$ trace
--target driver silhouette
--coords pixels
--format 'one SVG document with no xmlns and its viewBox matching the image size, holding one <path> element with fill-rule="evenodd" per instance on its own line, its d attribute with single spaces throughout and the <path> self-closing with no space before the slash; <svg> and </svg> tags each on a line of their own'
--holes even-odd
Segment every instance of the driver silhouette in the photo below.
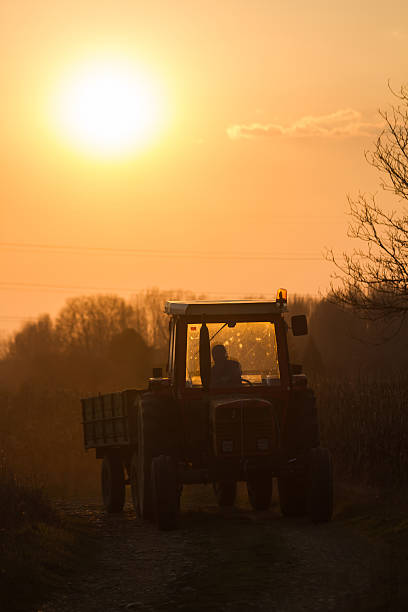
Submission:
<svg viewBox="0 0 408 612">
<path fill-rule="evenodd" d="M 212 355 L 214 363 L 211 369 L 211 387 L 233 387 L 241 385 L 241 378 L 242 372 L 240 363 L 238 361 L 229 359 L 226 348 L 221 343 L 212 347 Z"/>
</svg>

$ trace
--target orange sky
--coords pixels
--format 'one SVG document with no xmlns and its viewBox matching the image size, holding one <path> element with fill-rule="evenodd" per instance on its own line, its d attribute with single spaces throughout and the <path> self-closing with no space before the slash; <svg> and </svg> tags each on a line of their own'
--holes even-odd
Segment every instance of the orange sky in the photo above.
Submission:
<svg viewBox="0 0 408 612">
<path fill-rule="evenodd" d="M 56 313 L 68 295 L 117 289 L 123 295 L 152 286 L 187 289 L 227 297 L 256 293 L 274 294 L 277 287 L 286 286 L 290 293 L 316 293 L 328 287 L 331 267 L 320 259 L 323 248 L 347 249 L 346 193 L 378 190 L 378 175 L 366 164 L 363 151 L 370 148 L 379 130 L 377 109 L 392 102 L 386 80 L 397 88 L 408 79 L 408 5 L 404 2 L 354 2 L 246 0 L 66 1 L 3 1 L 0 5 L 0 127 L 1 131 L 0 328 L 10 330 L 26 318 L 45 312 Z M 73 66 L 108 57 L 123 57 L 143 69 L 158 86 L 167 120 L 150 145 L 126 156 L 98 158 L 70 144 L 56 128 L 51 116 L 56 89 Z"/>
</svg>

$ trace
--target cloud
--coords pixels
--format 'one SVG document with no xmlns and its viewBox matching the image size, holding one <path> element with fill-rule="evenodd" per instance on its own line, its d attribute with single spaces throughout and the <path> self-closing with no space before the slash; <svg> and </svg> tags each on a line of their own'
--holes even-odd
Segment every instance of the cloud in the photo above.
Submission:
<svg viewBox="0 0 408 612">
<path fill-rule="evenodd" d="M 318 116 L 307 115 L 299 119 L 292 124 L 287 126 L 273 123 L 260 123 L 238 124 L 232 125 L 227 128 L 227 133 L 230 139 L 234 140 L 241 139 L 245 139 L 281 137 L 344 137 L 367 136 L 377 134 L 382 124 L 363 121 L 361 113 L 353 109 L 341 109 L 332 113 Z"/>
<path fill-rule="evenodd" d="M 397 28 L 395 29 L 390 31 L 389 33 L 391 37 L 392 38 L 398 40 L 404 40 L 406 37 L 405 32 L 402 30 Z"/>
</svg>

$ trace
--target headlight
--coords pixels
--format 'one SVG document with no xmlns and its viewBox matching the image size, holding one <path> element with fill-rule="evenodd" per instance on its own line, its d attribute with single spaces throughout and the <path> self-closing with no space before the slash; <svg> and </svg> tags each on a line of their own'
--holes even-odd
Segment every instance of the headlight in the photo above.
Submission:
<svg viewBox="0 0 408 612">
<path fill-rule="evenodd" d="M 222 443 L 222 451 L 225 452 L 232 452 L 233 450 L 233 440 L 223 440 Z"/>
</svg>

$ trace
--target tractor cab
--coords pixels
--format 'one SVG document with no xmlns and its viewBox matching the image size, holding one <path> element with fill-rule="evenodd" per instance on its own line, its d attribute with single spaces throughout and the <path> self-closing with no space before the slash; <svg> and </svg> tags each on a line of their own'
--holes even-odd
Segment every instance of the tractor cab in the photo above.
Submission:
<svg viewBox="0 0 408 612">
<path fill-rule="evenodd" d="M 229 394 L 236 392 L 247 394 L 255 394 L 262 390 L 272 391 L 272 389 L 289 391 L 294 381 L 290 368 L 287 341 L 287 324 L 283 316 L 287 311 L 287 299 L 286 290 L 280 289 L 276 301 L 253 300 L 205 301 L 168 301 L 164 310 L 170 317 L 170 333 L 168 367 L 168 382 L 178 397 L 195 396 L 205 393 L 216 394 Z M 292 317 L 291 325 L 294 335 L 307 334 L 306 317 L 300 315 Z"/>
</svg>

